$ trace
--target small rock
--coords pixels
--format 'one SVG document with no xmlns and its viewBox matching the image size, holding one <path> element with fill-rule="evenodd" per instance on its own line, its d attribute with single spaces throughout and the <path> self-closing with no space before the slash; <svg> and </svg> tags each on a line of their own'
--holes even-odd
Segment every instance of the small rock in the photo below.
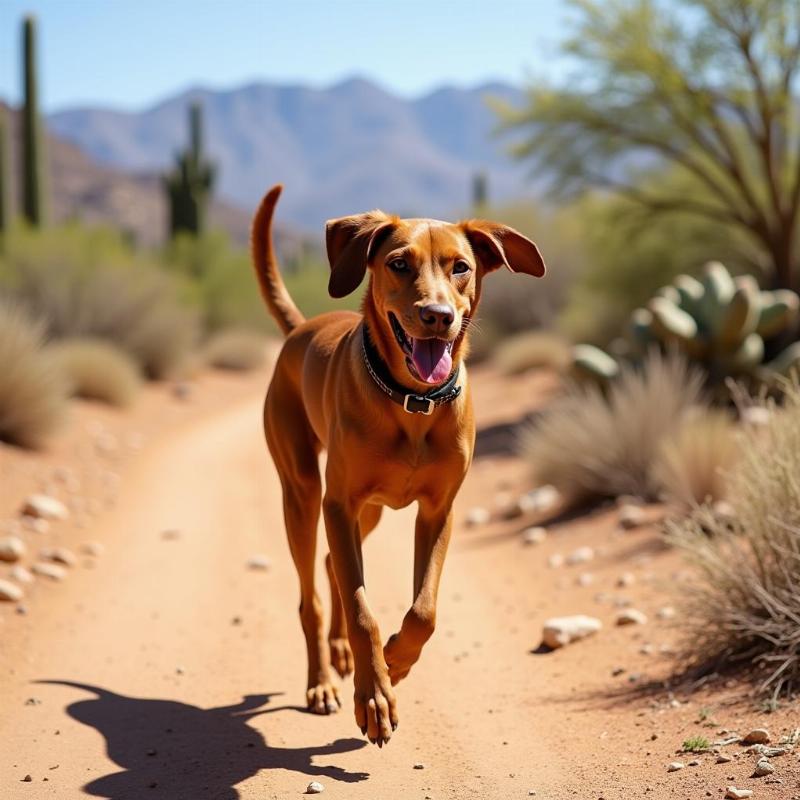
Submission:
<svg viewBox="0 0 800 800">
<path fill-rule="evenodd" d="M 767 744 L 772 740 L 767 729 L 762 728 L 758 728 L 752 730 L 743 737 L 741 741 L 745 744 Z"/>
<path fill-rule="evenodd" d="M 35 494 L 29 496 L 24 502 L 21 513 L 26 516 L 43 519 L 57 519 L 62 520 L 67 518 L 69 514 L 67 507 L 60 501 L 50 496 L 43 494 Z"/>
<path fill-rule="evenodd" d="M 545 528 L 540 526 L 536 526 L 525 529 L 522 533 L 522 542 L 526 545 L 536 545 L 544 542 L 546 538 L 547 532 Z"/>
<path fill-rule="evenodd" d="M 646 515 L 641 506 L 628 504 L 619 508 L 618 520 L 620 527 L 626 530 L 630 530 L 642 526 L 646 521 Z"/>
<path fill-rule="evenodd" d="M 728 755 L 720 753 L 716 759 L 716 763 L 720 764 L 724 763 L 728 763 L 732 761 L 732 757 Z"/>
<path fill-rule="evenodd" d="M 18 537 L 12 536 L 8 536 L 0 539 L 0 561 L 11 563 L 18 561 L 25 554 L 25 545 Z"/>
<path fill-rule="evenodd" d="M 14 580 L 20 583 L 28 584 L 34 582 L 34 577 L 28 569 L 21 565 L 17 564 L 9 570 L 9 576 Z"/>
<path fill-rule="evenodd" d="M 564 558 L 562 554 L 558 553 L 552 553 L 548 558 L 548 566 L 551 568 L 560 568 L 564 563 Z"/>
<path fill-rule="evenodd" d="M 688 767 L 695 767 L 700 765 L 702 761 L 698 759 L 694 759 L 688 762 Z"/>
<path fill-rule="evenodd" d="M 35 562 L 31 568 L 31 570 L 34 574 L 49 578 L 49 579 L 58 581 L 62 580 L 67 575 L 65 568 L 55 563 L 43 562 Z"/>
<path fill-rule="evenodd" d="M 551 618 L 545 622 L 543 630 L 542 641 L 548 647 L 556 649 L 594 634 L 602 628 L 601 620 L 585 615 L 574 615 L 565 617 Z"/>
<path fill-rule="evenodd" d="M 562 498 L 560 493 L 553 485 L 544 485 L 528 492 L 519 499 L 518 503 L 523 507 L 524 511 L 532 511 L 541 512 L 549 510 L 561 502 Z"/>
<path fill-rule="evenodd" d="M 181 534 L 180 530 L 174 529 L 166 529 L 161 532 L 161 538 L 164 540 L 176 540 L 180 538 Z"/>
<path fill-rule="evenodd" d="M 633 573 L 629 572 L 625 572 L 619 576 L 616 582 L 616 586 L 619 588 L 624 588 L 632 586 L 635 582 L 635 577 Z"/>
<path fill-rule="evenodd" d="M 102 555 L 105 550 L 103 543 L 91 541 L 93 542 L 87 542 L 81 545 L 81 552 L 86 555 L 97 557 Z"/>
<path fill-rule="evenodd" d="M 615 619 L 616 626 L 635 625 L 647 624 L 647 616 L 642 612 L 633 608 L 628 608 L 619 612 Z"/>
<path fill-rule="evenodd" d="M 761 758 L 757 763 L 753 775 L 756 777 L 763 777 L 771 774 L 775 772 L 775 768 L 767 758 Z"/>
<path fill-rule="evenodd" d="M 177 399 L 185 401 L 189 399 L 192 391 L 191 386 L 189 383 L 181 381 L 173 384 L 172 389 L 172 395 Z"/>
<path fill-rule="evenodd" d="M 249 558 L 246 563 L 248 568 L 252 570 L 256 570 L 265 571 L 270 569 L 271 565 L 271 561 L 266 555 L 256 554 Z"/>
<path fill-rule="evenodd" d="M 581 573 L 576 580 L 576 582 L 579 586 L 584 587 L 588 586 L 592 584 L 594 580 L 594 576 L 590 573 Z"/>
<path fill-rule="evenodd" d="M 487 524 L 490 520 L 490 513 L 486 508 L 477 506 L 468 510 L 465 519 L 465 523 L 467 527 L 475 527 Z"/>
<path fill-rule="evenodd" d="M 567 564 L 572 565 L 577 565 L 589 562 L 594 559 L 595 554 L 593 548 L 588 546 L 583 546 L 572 552 L 567 558 Z"/>
<path fill-rule="evenodd" d="M 30 774 L 26 774 L 21 780 L 23 782 L 32 782 L 32 777 Z"/>
<path fill-rule="evenodd" d="M 313 781 L 308 784 L 305 794 L 318 794 L 324 792 L 324 787 L 321 783 L 316 781 Z"/>
<path fill-rule="evenodd" d="M 643 655 L 651 655 L 655 652 L 655 648 L 653 644 L 649 643 L 644 643 L 639 649 L 639 653 Z"/>
<path fill-rule="evenodd" d="M 421 770 L 425 768 L 425 764 L 417 762 L 412 767 L 416 770 Z"/>
<path fill-rule="evenodd" d="M 675 772 L 684 769 L 685 765 L 682 762 L 676 761 L 670 763 L 667 768 L 667 772 Z"/>
<path fill-rule="evenodd" d="M 13 602 L 19 601 L 23 596 L 24 592 L 19 586 L 6 580 L 0 579 L 0 601 Z"/>
<path fill-rule="evenodd" d="M 52 547 L 50 548 L 45 548 L 40 551 L 40 558 L 66 566 L 73 566 L 77 563 L 77 559 L 74 553 L 68 549 L 63 547 Z"/>
<path fill-rule="evenodd" d="M 666 620 L 673 619 L 676 614 L 674 607 L 670 606 L 665 606 L 658 609 L 656 616 L 661 620 Z"/>
<path fill-rule="evenodd" d="M 726 792 L 725 797 L 729 800 L 743 800 L 752 796 L 754 791 L 747 789 L 740 789 L 733 786 L 728 786 Z"/>
</svg>

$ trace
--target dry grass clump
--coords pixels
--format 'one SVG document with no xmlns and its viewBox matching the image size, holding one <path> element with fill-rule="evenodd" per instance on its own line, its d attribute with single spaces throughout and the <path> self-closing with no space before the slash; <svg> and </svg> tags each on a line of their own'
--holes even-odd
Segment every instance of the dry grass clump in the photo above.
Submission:
<svg viewBox="0 0 800 800">
<path fill-rule="evenodd" d="M 698 568 L 697 579 L 680 587 L 685 608 L 686 648 L 702 664 L 718 667 L 723 662 L 741 661 L 760 667 L 759 687 L 777 697 L 783 689 L 796 689 L 800 680 L 800 386 L 796 382 L 786 388 L 784 407 L 773 411 L 766 427 L 746 427 L 738 461 L 729 478 L 729 500 L 735 512 L 734 523 L 720 519 L 704 506 L 685 519 L 668 522 L 669 540 L 681 546 Z"/>
<path fill-rule="evenodd" d="M 666 436 L 674 432 L 688 410 L 700 404 L 703 379 L 701 373 L 676 356 L 663 356 L 653 351 L 639 371 L 627 365 L 609 388 L 607 395 L 595 385 L 570 385 L 525 435 L 522 444 L 523 455 L 530 462 L 537 483 L 554 485 L 566 496 L 576 500 L 630 494 L 653 499 L 657 497 L 660 488 L 652 469 L 657 452 Z"/>
<path fill-rule="evenodd" d="M 128 354 L 106 341 L 91 339 L 66 339 L 51 345 L 48 350 L 58 362 L 69 382 L 72 395 L 88 399 L 100 401 L 118 407 L 125 407 L 131 404 L 141 387 L 141 376 L 137 364 Z"/>
<path fill-rule="evenodd" d="M 537 368 L 547 368 L 560 372 L 565 372 L 569 366 L 572 358 L 570 345 L 564 337 L 554 333 L 539 331 L 533 331 L 516 335 L 499 344 L 494 355 L 494 363 L 504 375 L 515 375 Z"/>
<path fill-rule="evenodd" d="M 39 447 L 62 423 L 67 412 L 68 384 L 53 359 L 43 349 L 44 325 L 36 322 L 21 308 L 0 300 L 0 439 L 23 447 Z"/>
<path fill-rule="evenodd" d="M 687 511 L 702 503 L 712 503 L 726 498 L 726 475 L 736 461 L 739 447 L 734 424 L 730 416 L 724 411 L 716 409 L 699 409 L 688 414 L 675 431 L 663 440 L 658 450 L 652 470 L 654 479 L 661 487 L 663 498 L 676 508 Z"/>
<path fill-rule="evenodd" d="M 266 341 L 264 337 L 249 331 L 241 330 L 229 330 L 218 333 L 208 342 L 205 352 L 207 363 L 214 368 L 235 371 L 248 371 L 259 367 L 265 362 L 266 354 Z"/>
</svg>

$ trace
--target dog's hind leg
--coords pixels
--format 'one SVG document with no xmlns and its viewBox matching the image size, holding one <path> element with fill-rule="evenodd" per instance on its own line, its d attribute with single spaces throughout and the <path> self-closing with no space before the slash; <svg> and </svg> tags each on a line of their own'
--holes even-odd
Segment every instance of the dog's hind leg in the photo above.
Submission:
<svg viewBox="0 0 800 800">
<path fill-rule="evenodd" d="M 324 631 L 322 605 L 315 587 L 315 565 L 317 529 L 321 506 L 321 481 L 318 462 L 319 445 L 305 417 L 296 413 L 291 416 L 279 413 L 281 408 L 298 407 L 299 403 L 274 402 L 280 390 L 273 383 L 265 410 L 265 419 L 268 444 L 277 468 L 283 489 L 283 507 L 286 530 L 291 553 L 300 581 L 300 619 L 306 642 L 308 660 L 307 705 L 314 713 L 325 714 L 337 710 L 340 706 L 337 690 L 331 682 L 330 651 Z M 276 409 L 274 420 L 271 412 Z"/>
<path fill-rule="evenodd" d="M 331 601 L 331 621 L 329 635 L 329 644 L 332 663 L 334 668 L 342 678 L 352 673 L 354 668 L 353 655 L 347 636 L 346 620 L 334 572 L 330 552 L 324 559 L 330 585 Z M 365 505 L 359 517 L 359 525 L 362 541 L 378 525 L 383 509 L 382 505 Z"/>
</svg>

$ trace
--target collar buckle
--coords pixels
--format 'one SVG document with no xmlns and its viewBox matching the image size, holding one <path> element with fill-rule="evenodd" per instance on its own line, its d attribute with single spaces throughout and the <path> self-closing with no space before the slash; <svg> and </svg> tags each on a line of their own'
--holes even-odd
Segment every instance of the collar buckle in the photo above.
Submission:
<svg viewBox="0 0 800 800">
<path fill-rule="evenodd" d="M 425 415 L 432 415 L 436 405 L 432 399 L 413 394 L 405 394 L 403 402 L 403 409 L 410 414 L 421 413 Z M 410 407 L 409 403 L 413 403 L 415 407 Z"/>
</svg>

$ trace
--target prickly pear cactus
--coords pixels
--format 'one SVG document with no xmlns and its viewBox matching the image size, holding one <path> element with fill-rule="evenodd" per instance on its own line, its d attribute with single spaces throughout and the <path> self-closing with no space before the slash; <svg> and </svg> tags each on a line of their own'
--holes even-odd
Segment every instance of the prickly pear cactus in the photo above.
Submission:
<svg viewBox="0 0 800 800">
<path fill-rule="evenodd" d="M 641 358 L 652 347 L 677 350 L 705 369 L 712 384 L 721 383 L 728 376 L 771 382 L 779 375 L 786 375 L 793 369 L 800 368 L 800 341 L 775 354 L 774 341 L 783 341 L 794 332 L 800 311 L 800 297 L 791 290 L 761 291 L 752 275 L 733 278 L 721 262 L 708 262 L 699 280 L 684 274 L 658 291 L 646 306 L 633 311 L 628 334 L 628 351 L 633 358 Z M 606 381 L 614 375 L 613 358 L 600 349 L 587 345 L 577 345 L 574 352 L 575 373 Z M 771 360 L 765 362 L 765 355 L 772 352 Z"/>
</svg>

